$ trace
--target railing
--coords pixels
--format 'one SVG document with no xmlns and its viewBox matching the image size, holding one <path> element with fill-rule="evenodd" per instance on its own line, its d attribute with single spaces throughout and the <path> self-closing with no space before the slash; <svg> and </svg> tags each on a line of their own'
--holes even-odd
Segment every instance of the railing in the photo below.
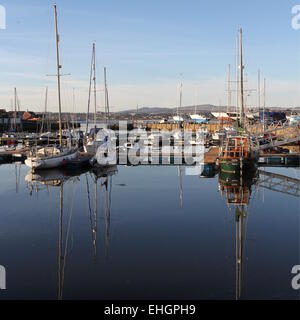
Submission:
<svg viewBox="0 0 300 320">
<path fill-rule="evenodd" d="M 259 180 L 259 185 L 264 188 L 277 192 L 293 196 L 298 197 L 300 196 L 300 180 L 295 178 L 290 177 L 261 170 L 259 170 L 260 179 Z"/>
</svg>

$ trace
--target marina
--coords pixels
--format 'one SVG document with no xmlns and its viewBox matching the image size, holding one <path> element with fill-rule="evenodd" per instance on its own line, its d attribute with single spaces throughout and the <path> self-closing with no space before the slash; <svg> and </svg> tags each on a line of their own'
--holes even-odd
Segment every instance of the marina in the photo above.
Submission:
<svg viewBox="0 0 300 320">
<path fill-rule="evenodd" d="M 214 300 L 299 300 L 299 292 L 295 285 L 299 263 L 300 159 L 300 112 L 297 82 L 291 53 L 297 51 L 290 35 L 278 17 L 272 21 L 260 16 L 258 8 L 252 3 L 246 10 L 227 4 L 220 12 L 227 14 L 230 23 L 221 28 L 205 15 L 216 8 L 207 2 L 188 1 L 190 5 L 121 2 L 117 4 L 92 1 L 93 6 L 75 2 L 71 6 L 62 1 L 52 4 L 29 4 L 29 9 L 22 7 L 3 29 L 0 16 L 0 68 L 0 189 L 1 216 L 0 225 L 0 300 L 57 300 L 150 301 L 167 300 L 181 301 Z M 268 21 L 283 44 L 277 43 L 265 26 Z M 286 5 L 280 4 L 278 12 L 287 12 Z M 10 13 L 14 7 L 9 4 Z"/>
</svg>

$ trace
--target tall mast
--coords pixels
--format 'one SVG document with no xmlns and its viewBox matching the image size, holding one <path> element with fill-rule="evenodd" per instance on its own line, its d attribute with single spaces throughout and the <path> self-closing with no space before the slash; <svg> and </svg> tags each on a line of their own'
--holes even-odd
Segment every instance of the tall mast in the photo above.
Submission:
<svg viewBox="0 0 300 320">
<path fill-rule="evenodd" d="M 264 77 L 264 98 L 263 113 L 263 129 L 265 132 L 265 116 L 266 100 L 266 80 Z"/>
<path fill-rule="evenodd" d="M 60 70 L 61 68 L 59 56 L 59 38 L 58 29 L 57 14 L 56 3 L 54 6 L 55 17 L 55 21 L 56 39 L 56 50 L 57 70 L 57 79 L 58 91 L 58 95 L 59 115 L 59 141 L 61 147 L 62 145 L 62 126 L 61 107 L 61 95 L 60 82 Z"/>
<path fill-rule="evenodd" d="M 75 130 L 75 88 L 73 88 L 73 98 L 72 96 L 73 100 L 73 108 L 72 123 L 72 129 Z"/>
<path fill-rule="evenodd" d="M 96 88 L 96 67 L 95 50 L 95 43 L 93 43 L 93 63 L 92 61 L 93 74 L 94 92 L 94 126 L 96 130 L 97 113 L 97 105 Z"/>
<path fill-rule="evenodd" d="M 104 77 L 105 93 L 105 110 L 106 122 L 107 128 L 109 128 L 110 122 L 110 118 L 109 101 L 108 93 L 107 82 L 106 71 L 106 67 L 104 67 Z"/>
<path fill-rule="evenodd" d="M 229 63 L 228 68 L 228 98 L 227 113 L 230 112 L 231 98 L 231 82 L 230 84 L 231 78 L 231 66 Z"/>
<path fill-rule="evenodd" d="M 177 107 L 177 116 L 179 117 L 180 112 L 179 110 L 181 109 L 182 105 L 182 85 L 183 87 L 182 80 L 179 86 L 179 103 Z"/>
<path fill-rule="evenodd" d="M 15 128 L 14 128 L 17 132 L 17 90 L 18 89 L 14 88 L 14 124 Z"/>
<path fill-rule="evenodd" d="M 45 106 L 43 119 L 41 129 L 41 133 L 43 133 L 45 123 L 44 125 L 44 123 L 46 118 L 47 112 L 47 108 L 48 92 L 48 86 L 46 86 L 45 101 Z M 47 129 L 48 131 L 48 128 Z"/>
<path fill-rule="evenodd" d="M 196 116 L 197 113 L 197 109 L 196 111 L 198 97 L 197 92 L 197 85 L 195 86 L 194 99 L 194 113 Z"/>
<path fill-rule="evenodd" d="M 238 113 L 239 107 L 239 39 L 237 35 L 236 40 L 236 115 L 238 119 L 238 117 L 239 111 Z"/>
<path fill-rule="evenodd" d="M 258 111 L 260 114 L 261 100 L 261 92 L 260 77 L 260 68 L 258 71 Z"/>
<path fill-rule="evenodd" d="M 242 35 L 242 27 L 240 30 L 240 104 L 241 102 L 240 109 L 240 116 L 241 126 L 243 129 L 244 125 L 244 97 L 243 78 L 243 67 L 244 69 L 243 62 L 243 54 Z"/>
<path fill-rule="evenodd" d="M 93 69 L 94 53 L 94 42 L 93 44 L 92 57 L 91 62 L 90 75 L 89 84 L 89 88 L 88 103 L 88 107 L 86 119 L 86 135 L 88 132 L 89 116 L 90 107 L 91 95 L 92 78 L 93 76 Z"/>
</svg>

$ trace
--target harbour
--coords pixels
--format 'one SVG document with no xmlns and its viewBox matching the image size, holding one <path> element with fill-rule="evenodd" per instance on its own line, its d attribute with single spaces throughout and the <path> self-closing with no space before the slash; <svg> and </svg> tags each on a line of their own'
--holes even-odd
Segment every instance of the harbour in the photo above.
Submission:
<svg viewBox="0 0 300 320">
<path fill-rule="evenodd" d="M 141 313 L 138 307 L 122 307 L 121 301 L 186 301 L 189 311 L 196 313 L 196 306 L 188 301 L 231 300 L 299 300 L 299 283 L 300 137 L 300 109 L 295 67 L 295 38 L 285 24 L 287 19 L 261 17 L 255 3 L 245 9 L 233 0 L 234 6 L 220 4 L 224 24 L 222 28 L 206 15 L 216 10 L 212 4 L 189 1 L 190 5 L 153 3 L 101 3 L 91 0 L 92 7 L 79 3 L 30 4 L 28 10 L 22 6 L 9 20 L 7 28 L 3 23 L 3 7 L 0 3 L 0 199 L 1 207 L 0 230 L 0 300 L 88 300 L 109 301 L 108 313 Z M 281 15 L 288 10 L 283 2 L 275 8 Z M 21 4 L 7 4 L 11 12 Z M 282 43 L 272 37 L 271 28 Z"/>
</svg>

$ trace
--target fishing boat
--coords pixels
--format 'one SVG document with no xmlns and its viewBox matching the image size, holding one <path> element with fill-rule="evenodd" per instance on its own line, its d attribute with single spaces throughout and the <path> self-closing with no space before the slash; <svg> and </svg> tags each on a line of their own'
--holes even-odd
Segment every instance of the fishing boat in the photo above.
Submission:
<svg viewBox="0 0 300 320">
<path fill-rule="evenodd" d="M 235 135 L 227 137 L 224 145 L 222 146 L 219 158 L 219 164 L 221 172 L 236 174 L 244 173 L 249 171 L 253 171 L 257 168 L 256 164 L 257 156 L 256 152 L 252 151 L 250 137 L 246 134 L 242 134 L 240 135 Z"/>
<path fill-rule="evenodd" d="M 237 52 L 237 57 L 240 53 L 240 59 L 239 65 L 240 73 L 240 115 L 238 123 L 239 127 L 236 133 L 232 133 L 228 132 L 224 142 L 221 148 L 219 158 L 219 164 L 221 172 L 232 174 L 244 174 L 247 172 L 256 170 L 257 164 L 258 155 L 252 146 L 251 136 L 246 130 L 244 103 L 243 71 L 244 67 L 243 62 L 242 30 L 242 29 L 240 29 L 240 52 Z"/>
<path fill-rule="evenodd" d="M 78 148 L 68 147 L 63 146 L 62 118 L 61 113 L 61 96 L 60 79 L 61 75 L 60 70 L 61 68 L 59 54 L 59 42 L 58 27 L 57 14 L 56 3 L 54 6 L 55 26 L 56 36 L 56 50 L 57 72 L 57 87 L 58 91 L 59 121 L 59 146 L 51 146 L 39 149 L 36 148 L 31 150 L 29 155 L 25 161 L 26 165 L 33 169 L 43 169 L 59 167 L 64 166 L 67 160 L 73 160 L 77 158 L 78 154 Z"/>
</svg>

